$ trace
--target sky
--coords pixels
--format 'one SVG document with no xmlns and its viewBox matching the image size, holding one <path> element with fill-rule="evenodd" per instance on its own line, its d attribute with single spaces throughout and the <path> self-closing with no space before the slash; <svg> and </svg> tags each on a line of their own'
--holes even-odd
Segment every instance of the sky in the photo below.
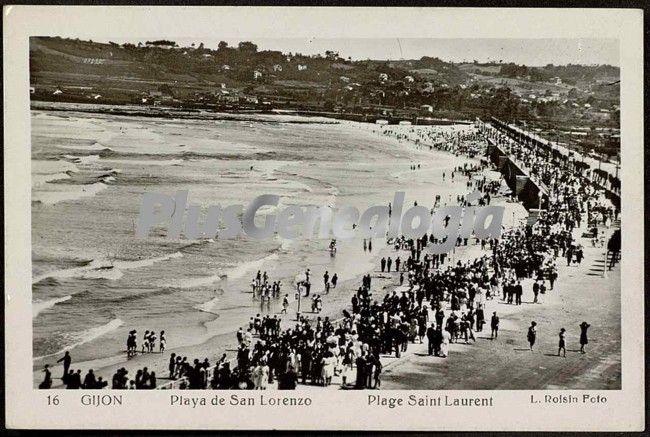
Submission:
<svg viewBox="0 0 650 437">
<path fill-rule="evenodd" d="M 542 66 L 550 63 L 555 65 L 576 64 L 590 65 L 599 64 L 619 65 L 619 52 L 618 41 L 613 39 L 416 39 L 412 38 L 400 39 L 395 38 L 385 39 L 349 39 L 299 38 L 255 39 L 250 40 L 258 45 L 258 50 L 275 50 L 310 55 L 319 53 L 323 54 L 327 50 L 338 51 L 341 57 L 357 60 L 369 59 L 380 60 L 418 59 L 424 56 L 436 57 L 449 62 L 477 61 L 481 62 L 494 61 L 512 62 L 532 66 Z M 216 48 L 219 41 L 224 40 L 234 47 L 242 38 L 232 39 L 227 38 L 209 39 L 176 38 L 175 41 L 182 46 L 190 46 L 193 42 L 197 45 L 202 41 L 207 48 Z M 146 41 L 146 39 L 128 39 L 116 38 L 111 40 L 118 43 Z M 148 39 L 167 39 L 163 37 L 153 37 Z"/>
</svg>

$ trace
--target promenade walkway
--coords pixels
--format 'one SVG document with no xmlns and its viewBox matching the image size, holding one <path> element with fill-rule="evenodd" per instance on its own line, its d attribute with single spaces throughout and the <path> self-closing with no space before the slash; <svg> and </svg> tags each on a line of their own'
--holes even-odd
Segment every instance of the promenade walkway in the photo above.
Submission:
<svg viewBox="0 0 650 437">
<path fill-rule="evenodd" d="M 489 330 L 476 334 L 477 343 L 451 345 L 448 358 L 431 357 L 427 355 L 426 345 L 409 345 L 410 353 L 401 359 L 385 365 L 381 389 L 411 389 L 415 387 L 426 389 L 619 389 L 621 385 L 620 264 L 603 276 L 603 267 L 606 248 L 592 247 L 590 239 L 580 237 L 583 229 L 575 230 L 578 242 L 584 246 L 585 257 L 580 265 L 567 266 L 563 258 L 558 258 L 558 279 L 553 289 L 540 296 L 540 303 L 533 304 L 532 280 L 528 279 L 522 282 L 524 293 L 522 306 L 507 304 L 498 299 L 487 302 L 486 319 L 496 310 L 501 320 L 498 340 L 490 340 Z M 579 325 L 583 320 L 591 324 L 586 354 L 579 354 Z M 533 320 L 537 322 L 538 334 L 534 352 L 529 351 L 526 336 L 527 328 Z M 563 327 L 567 330 L 567 358 L 557 357 L 558 332 Z M 611 234 L 613 229 L 605 230 Z"/>
</svg>

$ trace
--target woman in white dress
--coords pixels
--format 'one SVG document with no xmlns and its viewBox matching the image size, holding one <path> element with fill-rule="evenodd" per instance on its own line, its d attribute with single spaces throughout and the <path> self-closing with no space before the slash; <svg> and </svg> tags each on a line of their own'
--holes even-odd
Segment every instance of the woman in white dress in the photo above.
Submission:
<svg viewBox="0 0 650 437">
<path fill-rule="evenodd" d="M 265 359 L 262 359 L 258 365 L 254 368 L 252 376 L 253 376 L 253 382 L 256 390 L 266 390 L 268 384 L 269 368 L 266 364 Z"/>
<path fill-rule="evenodd" d="M 330 386 L 332 378 L 334 374 L 334 370 L 335 358 L 329 351 L 323 359 L 322 375 L 323 381 L 325 386 Z"/>
<path fill-rule="evenodd" d="M 266 364 L 266 360 L 262 360 L 261 363 L 261 378 L 259 382 L 259 389 L 262 390 L 266 390 L 268 385 L 269 378 L 269 374 L 270 370 L 268 365 Z"/>
<path fill-rule="evenodd" d="M 449 344 L 451 339 L 450 333 L 446 330 L 442 330 L 442 340 L 440 352 L 440 356 L 444 358 L 446 358 L 448 355 Z"/>
</svg>

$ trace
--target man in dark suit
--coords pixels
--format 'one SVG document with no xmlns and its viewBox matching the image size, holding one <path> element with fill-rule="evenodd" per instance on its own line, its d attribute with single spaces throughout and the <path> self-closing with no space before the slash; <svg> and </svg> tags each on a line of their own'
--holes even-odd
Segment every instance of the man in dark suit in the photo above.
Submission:
<svg viewBox="0 0 650 437">
<path fill-rule="evenodd" d="M 521 305 L 521 298 L 523 293 L 523 289 L 521 284 L 520 281 L 518 281 L 514 288 L 515 293 L 516 303 L 517 305 Z"/>
<path fill-rule="evenodd" d="M 434 350 L 436 337 L 436 333 L 435 328 L 433 323 L 432 322 L 430 326 L 427 330 L 426 333 L 428 341 L 428 355 L 432 355 Z"/>
<path fill-rule="evenodd" d="M 493 314 L 491 318 L 491 339 L 499 337 L 498 336 L 499 322 L 500 322 L 499 318 L 496 313 L 497 312 L 493 312 Z"/>
</svg>

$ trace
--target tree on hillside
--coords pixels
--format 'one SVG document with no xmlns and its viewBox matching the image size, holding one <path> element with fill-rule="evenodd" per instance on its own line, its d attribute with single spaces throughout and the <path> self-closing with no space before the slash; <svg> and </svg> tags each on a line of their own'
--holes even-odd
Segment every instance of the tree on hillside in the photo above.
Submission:
<svg viewBox="0 0 650 437">
<path fill-rule="evenodd" d="M 249 41 L 243 41 L 238 44 L 238 48 L 241 52 L 256 53 L 258 48 L 257 45 Z"/>
<path fill-rule="evenodd" d="M 228 43 L 224 41 L 220 41 L 218 44 L 218 50 L 221 51 L 222 51 L 228 48 Z"/>
<path fill-rule="evenodd" d="M 146 45 L 155 46 L 170 46 L 175 47 L 177 46 L 176 42 L 168 40 L 156 40 L 154 41 L 148 41 L 147 40 Z"/>
</svg>

